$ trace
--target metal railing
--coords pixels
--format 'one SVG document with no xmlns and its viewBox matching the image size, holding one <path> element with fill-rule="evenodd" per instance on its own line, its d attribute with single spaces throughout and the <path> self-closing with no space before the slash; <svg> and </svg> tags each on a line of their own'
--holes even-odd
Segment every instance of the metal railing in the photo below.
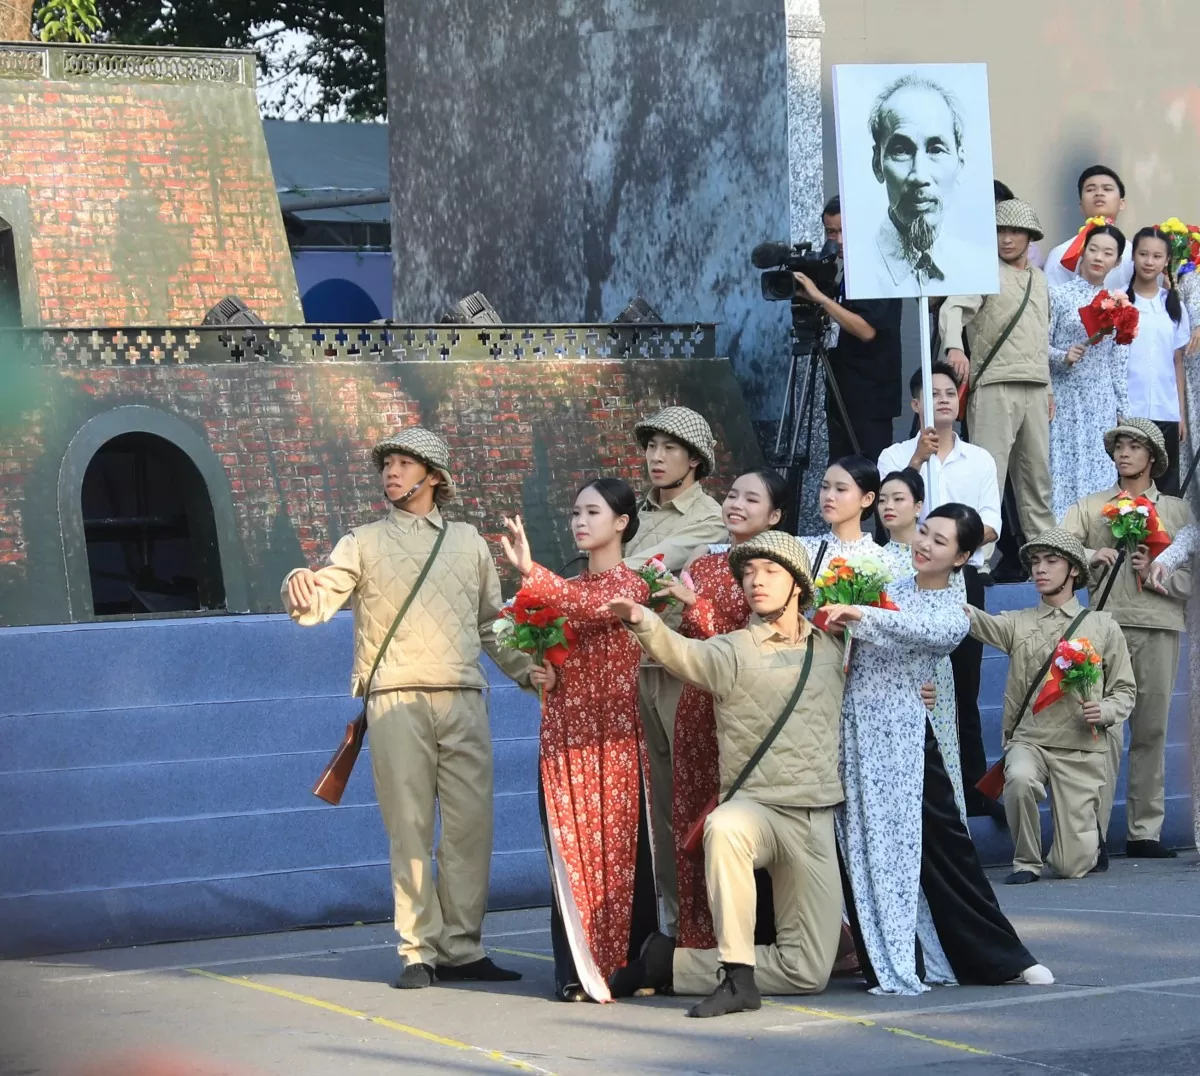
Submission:
<svg viewBox="0 0 1200 1076">
<path fill-rule="evenodd" d="M 522 361 L 716 358 L 716 325 L 709 323 L 673 324 L 473 325 L 453 324 L 423 325 L 366 325 L 164 326 L 85 328 L 73 327 L 0 330 L 0 356 L 21 357 L 33 365 L 67 367 L 108 367 L 271 363 L 284 364 L 354 362 Z"/>
</svg>

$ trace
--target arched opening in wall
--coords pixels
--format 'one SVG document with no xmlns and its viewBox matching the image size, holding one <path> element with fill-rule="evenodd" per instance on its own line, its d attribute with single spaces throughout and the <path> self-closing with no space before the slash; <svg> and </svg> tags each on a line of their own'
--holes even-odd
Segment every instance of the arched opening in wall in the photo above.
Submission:
<svg viewBox="0 0 1200 1076">
<path fill-rule="evenodd" d="M 306 321 L 310 323 L 330 323 L 364 324 L 381 319 L 380 310 L 368 293 L 356 283 L 342 278 L 329 278 L 311 287 L 302 297 L 302 306 Z"/>
<path fill-rule="evenodd" d="M 213 507 L 205 482 L 189 456 L 168 440 L 150 433 L 130 432 L 105 441 L 89 462 L 82 482 L 81 507 L 94 612 L 96 616 L 225 609 L 225 595 Z"/>
<path fill-rule="evenodd" d="M 15 239 L 13 230 L 8 221 L 0 217 L 0 328 L 13 328 L 22 326 L 20 295 Z"/>
</svg>

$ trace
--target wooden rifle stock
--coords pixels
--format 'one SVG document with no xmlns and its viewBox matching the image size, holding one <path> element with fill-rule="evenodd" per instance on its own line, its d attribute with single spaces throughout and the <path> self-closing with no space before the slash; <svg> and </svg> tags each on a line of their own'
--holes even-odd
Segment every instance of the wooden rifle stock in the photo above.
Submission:
<svg viewBox="0 0 1200 1076">
<path fill-rule="evenodd" d="M 363 708 L 358 717 L 348 724 L 343 740 L 312 789 L 314 795 L 333 806 L 339 804 L 352 771 L 361 751 L 367 728 L 367 707 L 375 675 L 387 647 L 429 573 L 444 541 L 448 527 L 441 526 L 432 549 L 407 597 L 392 622 L 381 644 L 362 687 Z"/>
<path fill-rule="evenodd" d="M 347 725 L 344 737 L 328 764 L 319 776 L 312 790 L 313 795 L 334 806 L 339 805 L 349 778 L 361 751 L 365 737 L 367 723 L 365 706 L 363 711 Z"/>
</svg>

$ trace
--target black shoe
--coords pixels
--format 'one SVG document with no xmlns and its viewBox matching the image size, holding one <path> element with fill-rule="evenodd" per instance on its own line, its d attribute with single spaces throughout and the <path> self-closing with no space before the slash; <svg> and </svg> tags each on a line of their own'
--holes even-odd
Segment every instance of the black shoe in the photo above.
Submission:
<svg viewBox="0 0 1200 1076">
<path fill-rule="evenodd" d="M 994 581 L 991 571 L 985 568 L 978 571 L 977 575 L 977 579 L 980 585 L 986 588 L 992 587 Z"/>
<path fill-rule="evenodd" d="M 1177 858 L 1177 851 L 1166 848 L 1159 840 L 1128 840 L 1126 847 L 1126 857 L 1131 858 L 1141 858 L 1170 859 Z"/>
<path fill-rule="evenodd" d="M 521 973 L 499 967 L 487 956 L 474 961 L 456 966 L 439 966 L 436 970 L 437 978 L 444 982 L 480 981 L 489 982 L 519 981 L 522 977 Z"/>
<path fill-rule="evenodd" d="M 1101 833 L 1099 837 L 1098 856 L 1096 864 L 1088 873 L 1103 873 L 1108 871 L 1110 864 L 1106 841 Z"/>
<path fill-rule="evenodd" d="M 428 964 L 420 963 L 413 963 L 407 965 L 397 980 L 391 984 L 394 988 L 404 990 L 421 989 L 433 985 L 434 968 Z"/>
<path fill-rule="evenodd" d="M 610 992 L 614 998 L 632 996 L 639 990 L 651 988 L 657 993 L 670 993 L 673 980 L 673 958 L 676 945 L 675 938 L 656 932 L 648 936 L 642 947 L 638 957 L 613 973 L 608 982 Z"/>
<path fill-rule="evenodd" d="M 740 964 L 722 964 L 726 976 L 711 995 L 688 1010 L 687 1016 L 695 1018 L 707 1018 L 760 1009 L 762 1005 L 761 996 L 755 982 L 753 966 Z"/>
<path fill-rule="evenodd" d="M 568 985 L 556 988 L 556 996 L 561 1001 L 569 1003 L 578 1003 L 587 1001 L 587 994 L 579 984 L 568 984 Z"/>
<path fill-rule="evenodd" d="M 1040 876 L 1029 870 L 1018 870 L 1013 872 L 1005 879 L 1003 884 L 1010 885 L 1021 885 L 1036 882 L 1040 880 Z"/>
</svg>

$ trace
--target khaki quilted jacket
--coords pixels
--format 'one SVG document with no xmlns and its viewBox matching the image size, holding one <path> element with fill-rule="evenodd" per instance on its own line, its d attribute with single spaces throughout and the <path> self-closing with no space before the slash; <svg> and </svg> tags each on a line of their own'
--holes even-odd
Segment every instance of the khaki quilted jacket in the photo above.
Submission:
<svg viewBox="0 0 1200 1076">
<path fill-rule="evenodd" d="M 1138 590 L 1136 574 L 1127 558 L 1114 582 L 1105 610 L 1123 627 L 1184 631 L 1186 605 L 1192 589 L 1190 564 L 1185 564 L 1169 576 L 1165 584 L 1166 594 L 1161 594 L 1148 587 Z M 1110 525 L 1101 513 L 1105 505 L 1118 499 L 1123 493 L 1119 484 L 1079 500 L 1067 510 L 1061 526 L 1082 541 L 1090 562 L 1097 549 L 1115 547 Z M 1144 495 L 1155 504 L 1161 522 L 1173 539 L 1185 526 L 1194 522 L 1191 511 L 1182 499 L 1160 493 L 1153 482 Z M 1091 593 L 1098 596 L 1106 585 L 1108 569 L 1092 567 Z"/>
<path fill-rule="evenodd" d="M 1034 607 L 992 615 L 968 606 L 971 636 L 1010 655 L 1003 710 L 1003 746 L 1013 741 L 1079 751 L 1106 751 L 1109 745 L 1105 736 L 1094 736 L 1090 726 L 1083 720 L 1080 699 L 1070 694 L 1033 715 L 1028 709 L 1018 725 L 1017 712 L 1046 659 L 1082 608 L 1075 597 L 1058 608 L 1041 602 Z M 1136 687 L 1128 648 L 1120 628 L 1108 612 L 1091 611 L 1072 635 L 1089 639 L 1103 659 L 1101 679 L 1092 689 L 1107 725 L 1117 724 L 1127 719 L 1136 699 Z"/>
<path fill-rule="evenodd" d="M 985 385 L 1009 382 L 1049 384 L 1049 302 L 1047 281 L 1043 271 L 1034 267 L 1019 271 L 1000 261 L 999 271 L 1000 291 L 997 295 L 952 296 L 943 303 L 939 312 L 939 335 L 943 349 L 963 349 L 964 332 L 970 347 L 971 361 L 970 385 L 972 389 Z M 981 377 L 979 371 L 985 358 L 1019 309 L 1030 275 L 1033 279 L 1029 301 L 1019 320 Z"/>
<path fill-rule="evenodd" d="M 624 562 L 633 569 L 639 568 L 652 556 L 662 553 L 668 571 L 679 573 L 698 546 L 726 541 L 727 535 L 719 504 L 704 492 L 699 483 L 695 483 L 678 496 L 661 507 L 651 494 L 639 503 L 639 529 L 633 540 L 624 548 Z"/>
<path fill-rule="evenodd" d="M 351 694 L 361 696 L 372 664 L 387 631 L 409 593 L 433 547 L 439 529 L 446 528 L 446 537 L 426 580 L 388 646 L 370 689 L 374 692 L 399 689 L 484 689 L 488 684 L 480 662 L 482 647 L 507 675 L 527 687 L 530 659 L 519 652 L 498 647 L 492 626 L 502 603 L 499 579 L 487 545 L 477 530 L 469 524 L 445 521 L 437 509 L 423 517 L 392 508 L 387 517 L 353 530 L 338 542 L 325 565 L 316 572 L 318 583 L 317 599 L 310 611 L 292 613 L 292 619 L 305 628 L 328 621 L 350 598 L 354 614 L 355 636 Z"/>
<path fill-rule="evenodd" d="M 802 620 L 803 637 L 794 644 L 754 615 L 747 628 L 706 640 L 689 640 L 668 629 L 654 612 L 645 611 L 643 620 L 630 628 L 642 647 L 672 675 L 713 695 L 718 738 L 720 786 L 724 795 L 780 714 L 794 689 L 803 664 L 808 634 L 814 635 L 814 655 L 809 679 L 795 708 L 772 746 L 748 777 L 738 794 L 762 803 L 779 806 L 828 807 L 845 800 L 839 774 L 841 708 L 845 681 L 842 644 Z"/>
</svg>

